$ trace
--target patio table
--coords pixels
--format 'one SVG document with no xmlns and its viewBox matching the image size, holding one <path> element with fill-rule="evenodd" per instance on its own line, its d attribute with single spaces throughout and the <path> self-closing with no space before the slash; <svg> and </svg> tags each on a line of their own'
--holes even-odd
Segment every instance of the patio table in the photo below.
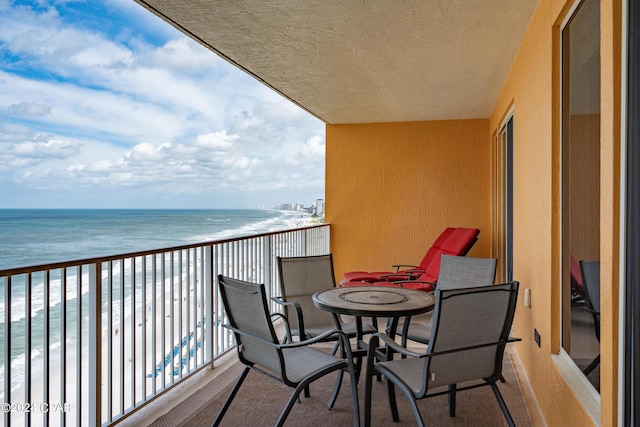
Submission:
<svg viewBox="0 0 640 427">
<path fill-rule="evenodd" d="M 346 288 L 338 287 L 317 292 L 312 297 L 315 306 L 323 310 L 329 311 L 335 315 L 349 315 L 355 317 L 356 325 L 356 349 L 352 352 L 357 359 L 356 371 L 359 376 L 362 359 L 366 354 L 368 348 L 363 339 L 362 317 L 385 317 L 391 319 L 387 329 L 389 334 L 393 338 L 399 318 L 421 314 L 432 310 L 435 302 L 433 294 L 421 291 L 397 287 L 363 286 L 351 286 Z"/>
</svg>

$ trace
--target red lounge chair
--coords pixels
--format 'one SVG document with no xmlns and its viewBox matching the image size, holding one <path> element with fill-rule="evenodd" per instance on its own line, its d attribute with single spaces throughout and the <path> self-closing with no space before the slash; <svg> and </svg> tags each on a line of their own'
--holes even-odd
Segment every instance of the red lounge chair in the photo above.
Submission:
<svg viewBox="0 0 640 427">
<path fill-rule="evenodd" d="M 586 302 L 586 292 L 581 271 L 580 266 L 577 260 L 571 254 L 570 261 L 570 270 L 571 292 L 571 305 L 574 307 L 579 307 L 587 305 Z"/>
<path fill-rule="evenodd" d="M 403 287 L 426 290 L 432 290 L 434 285 L 428 284 L 437 282 L 440 266 L 441 254 L 457 256 L 465 256 L 477 240 L 480 230 L 468 228 L 446 228 L 429 249 L 419 266 L 397 265 L 397 272 L 364 272 L 360 271 L 345 273 L 341 286 L 354 286 L 366 284 L 381 285 L 389 286 L 393 282 L 403 281 Z M 402 267 L 414 267 L 406 270 L 398 270 Z M 415 279 L 416 284 L 405 283 Z"/>
</svg>

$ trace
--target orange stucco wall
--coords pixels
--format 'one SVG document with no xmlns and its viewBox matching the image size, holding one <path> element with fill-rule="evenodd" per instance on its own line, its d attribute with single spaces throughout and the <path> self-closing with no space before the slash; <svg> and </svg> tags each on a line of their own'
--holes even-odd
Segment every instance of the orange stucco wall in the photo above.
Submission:
<svg viewBox="0 0 640 427">
<path fill-rule="evenodd" d="M 574 0 L 540 0 L 492 114 L 488 119 L 374 124 L 328 125 L 326 131 L 326 220 L 332 224 L 332 247 L 338 281 L 347 270 L 381 270 L 399 262 L 417 263 L 435 237 L 445 226 L 464 226 L 481 228 L 480 239 L 469 255 L 490 257 L 492 237 L 492 138 L 509 111 L 514 113 L 514 278 L 531 291 L 531 308 L 524 307 L 521 297 L 514 324 L 514 335 L 524 338 L 515 347 L 544 419 L 533 419 L 551 426 L 584 426 L 594 424 L 564 376 L 557 357 L 561 339 L 561 272 L 560 51 L 560 28 Z M 618 331 L 620 200 L 620 144 L 621 0 L 601 1 L 601 99 L 600 136 L 600 239 L 602 324 L 601 329 L 601 384 L 600 423 L 605 426 L 617 426 L 618 384 Z M 534 327 L 541 334 L 541 347 L 535 344 L 533 338 Z"/>
<path fill-rule="evenodd" d="M 418 264 L 433 241 L 446 226 L 473 227 L 481 229 L 479 240 L 469 254 L 487 257 L 490 253 L 490 147 L 487 143 L 489 120 L 468 120 L 344 125 L 328 125 L 326 131 L 326 220 L 332 224 L 331 248 L 334 255 L 336 276 L 339 281 L 346 270 L 387 271 L 392 264 L 403 263 Z"/>
<path fill-rule="evenodd" d="M 514 277 L 521 282 L 521 287 L 531 289 L 531 309 L 519 305 L 514 324 L 514 334 L 524 338 L 516 347 L 545 419 L 548 425 L 591 425 L 592 421 L 568 384 L 552 355 L 560 351 L 560 294 L 562 273 L 559 261 L 561 253 L 560 152 L 560 27 L 574 1 L 541 0 L 491 118 L 490 129 L 497 129 L 505 113 L 512 107 L 514 112 L 514 187 L 515 197 L 514 220 Z M 619 144 L 620 2 L 601 2 L 601 71 L 600 182 L 600 244 L 602 304 L 601 349 L 601 424 L 617 425 L 617 325 L 619 218 Z M 534 327 L 543 336 L 540 349 L 532 339 Z"/>
</svg>

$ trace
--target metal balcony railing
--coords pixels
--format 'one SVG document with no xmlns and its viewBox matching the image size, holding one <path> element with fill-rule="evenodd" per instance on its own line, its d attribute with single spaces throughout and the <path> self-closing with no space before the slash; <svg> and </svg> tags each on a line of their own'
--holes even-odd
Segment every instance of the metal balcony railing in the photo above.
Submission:
<svg viewBox="0 0 640 427">
<path fill-rule="evenodd" d="M 275 260 L 277 256 L 321 255 L 329 253 L 329 225 L 321 225 L 292 230 L 156 250 L 4 270 L 0 270 L 0 290 L 5 298 L 0 308 L 0 391 L 4 426 L 23 426 L 108 425 L 120 420 L 199 370 L 212 365 L 213 360 L 234 346 L 233 337 L 222 326 L 225 314 L 214 283 L 218 273 L 264 284 L 271 294 L 278 294 L 279 284 Z"/>
</svg>

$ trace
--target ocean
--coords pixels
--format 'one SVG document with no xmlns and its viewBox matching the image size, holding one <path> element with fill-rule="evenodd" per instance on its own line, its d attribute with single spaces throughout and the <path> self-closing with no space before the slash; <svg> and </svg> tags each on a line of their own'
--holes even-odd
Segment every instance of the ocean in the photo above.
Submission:
<svg viewBox="0 0 640 427">
<path fill-rule="evenodd" d="M 0 211 L 0 270 L 10 268 L 128 253 L 251 235 L 299 227 L 309 224 L 310 216 L 301 212 L 289 211 L 245 209 L 203 210 L 150 210 L 128 209 L 124 210 L 56 209 L 10 209 Z M 24 334 L 25 301 L 24 286 L 12 286 L 12 342 L 18 346 L 11 350 L 12 388 L 21 386 L 20 378 L 24 371 L 24 356 L 21 352 Z M 32 341 L 38 344 L 34 347 L 33 362 L 37 367 L 40 362 L 43 339 L 43 283 L 39 281 L 32 286 L 33 307 L 32 316 L 34 327 L 32 333 Z M 4 344 L 0 349 L 0 397 L 4 395 Z M 4 336 L 6 303 L 3 297 L 0 301 L 0 335 Z M 58 318 L 60 295 L 54 291 L 51 296 L 53 318 Z M 57 323 L 52 325 L 51 336 L 52 346 L 59 348 L 60 333 Z M 67 321 L 72 338 L 76 320 L 71 312 Z M 0 295 L 4 296 L 5 281 L 0 280 Z"/>
<path fill-rule="evenodd" d="M 126 253 L 142 250 L 149 250 L 240 236 L 245 236 L 303 226 L 309 217 L 304 213 L 292 211 L 245 209 L 189 210 L 155 210 L 133 209 L 102 210 L 82 209 L 10 209 L 0 211 L 0 269 L 18 267 Z"/>
</svg>

